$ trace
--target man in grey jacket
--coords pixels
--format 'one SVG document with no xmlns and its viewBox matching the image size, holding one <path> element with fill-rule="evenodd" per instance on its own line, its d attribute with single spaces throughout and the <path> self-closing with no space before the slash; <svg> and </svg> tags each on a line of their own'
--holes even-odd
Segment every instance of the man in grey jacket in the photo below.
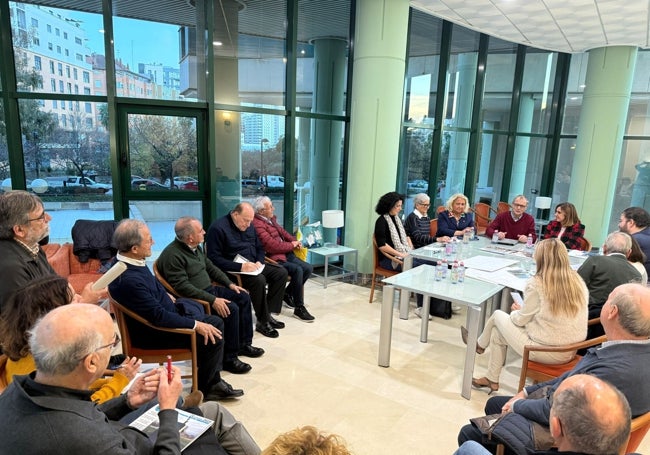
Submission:
<svg viewBox="0 0 650 455">
<path fill-rule="evenodd" d="M 650 384 L 647 380 L 650 374 L 650 289 L 639 284 L 623 284 L 614 289 L 601 309 L 600 319 L 608 339 L 601 347 L 591 348 L 572 370 L 557 378 L 546 382 L 526 387 L 514 397 L 500 396 L 489 399 L 485 407 L 486 414 L 513 413 L 521 417 L 517 423 L 535 422 L 545 427 L 549 426 L 550 409 L 553 395 L 563 380 L 577 374 L 589 374 L 611 383 L 625 395 L 631 407 L 632 417 L 636 417 L 650 411 Z M 468 439 L 483 443 L 483 434 L 473 425 L 464 425 L 458 436 L 459 446 Z M 541 398 L 527 398 L 535 392 L 542 394 Z M 486 443 L 487 449 L 494 449 L 493 445 Z"/>
<path fill-rule="evenodd" d="M 138 378 L 125 394 L 99 405 L 90 401 L 89 385 L 103 375 L 109 361 L 111 351 L 120 341 L 109 314 L 98 306 L 86 304 L 70 304 L 55 309 L 38 321 L 30 334 L 30 348 L 38 370 L 28 376 L 18 376 L 0 397 L 0 427 L 5 429 L 0 448 L 0 454 L 84 453 L 139 454 L 180 454 L 180 438 L 178 430 L 176 404 L 182 389 L 180 369 L 172 366 L 172 378 L 169 382 L 167 372 L 162 369 L 155 369 Z M 219 422 L 212 431 L 205 432 L 185 453 L 196 451 L 223 454 L 227 453 L 253 455 L 259 454 L 259 448 L 241 425 L 233 425 L 226 429 L 233 435 L 223 434 L 224 419 L 217 403 L 206 403 L 200 407 L 205 416 Z M 123 425 L 117 420 L 155 398 L 159 399 L 159 430 L 154 441 L 138 430 Z"/>
</svg>

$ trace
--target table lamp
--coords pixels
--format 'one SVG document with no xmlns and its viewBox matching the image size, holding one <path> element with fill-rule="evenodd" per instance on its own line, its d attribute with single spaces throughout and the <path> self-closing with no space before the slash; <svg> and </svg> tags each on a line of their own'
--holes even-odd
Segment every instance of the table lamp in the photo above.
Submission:
<svg viewBox="0 0 650 455">
<path fill-rule="evenodd" d="M 535 200 L 534 205 L 537 210 L 538 210 L 537 215 L 538 220 L 540 217 L 540 210 L 546 210 L 551 208 L 552 198 L 548 197 L 536 197 Z"/>
<path fill-rule="evenodd" d="M 323 228 L 337 229 L 344 226 L 344 212 L 341 210 L 326 210 L 322 212 L 322 222 Z M 325 242 L 325 247 L 331 246 L 335 246 L 336 242 L 333 243 L 329 242 Z M 335 236 L 336 239 L 336 233 Z"/>
</svg>

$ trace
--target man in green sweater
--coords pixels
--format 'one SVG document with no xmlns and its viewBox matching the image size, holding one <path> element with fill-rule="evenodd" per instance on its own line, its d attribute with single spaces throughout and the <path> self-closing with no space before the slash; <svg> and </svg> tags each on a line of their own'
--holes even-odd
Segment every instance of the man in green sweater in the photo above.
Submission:
<svg viewBox="0 0 650 455">
<path fill-rule="evenodd" d="M 176 238 L 161 253 L 156 263 L 159 273 L 174 289 L 180 296 L 208 301 L 216 314 L 224 320 L 224 356 L 223 369 L 236 374 L 242 374 L 251 370 L 251 366 L 239 360 L 238 356 L 259 357 L 265 353 L 263 349 L 252 346 L 253 328 L 250 296 L 246 290 L 232 282 L 227 275 L 212 263 L 206 256 L 201 246 L 204 241 L 205 232 L 200 221 L 192 217 L 182 217 L 175 224 Z M 213 286 L 214 281 L 222 286 Z"/>
</svg>

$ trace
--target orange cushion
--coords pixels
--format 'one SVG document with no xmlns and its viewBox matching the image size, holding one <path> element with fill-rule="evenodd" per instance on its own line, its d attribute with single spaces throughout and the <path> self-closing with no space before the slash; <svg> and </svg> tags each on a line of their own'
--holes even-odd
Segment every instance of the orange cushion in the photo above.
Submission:
<svg viewBox="0 0 650 455">
<path fill-rule="evenodd" d="M 97 281 L 102 275 L 98 273 L 75 273 L 77 274 L 72 274 L 67 277 L 69 283 L 70 283 L 77 293 L 81 293 L 84 287 L 90 282 Z"/>
<path fill-rule="evenodd" d="M 561 364 L 549 364 L 539 363 L 534 361 L 528 360 L 528 371 L 533 371 L 548 375 L 553 377 L 557 377 L 570 370 L 582 359 L 582 356 L 577 356 L 569 362 Z"/>
</svg>

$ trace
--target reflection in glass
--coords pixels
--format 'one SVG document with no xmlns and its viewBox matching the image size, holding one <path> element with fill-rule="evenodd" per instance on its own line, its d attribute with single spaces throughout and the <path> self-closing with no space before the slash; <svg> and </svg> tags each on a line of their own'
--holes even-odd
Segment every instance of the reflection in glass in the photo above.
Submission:
<svg viewBox="0 0 650 455">
<path fill-rule="evenodd" d="M 544 162 L 546 150 L 546 138 L 541 138 L 522 136 L 518 136 L 515 140 L 515 150 L 512 169 L 508 202 L 512 201 L 516 195 L 522 194 L 531 200 L 536 196 L 540 194 L 541 181 L 544 169 Z M 529 204 L 528 211 L 535 215 L 532 211 L 533 204 Z"/>
<path fill-rule="evenodd" d="M 103 35 L 98 32 L 102 27 L 101 15 L 67 10 L 50 7 L 42 8 L 26 3 L 10 2 L 12 21 L 12 32 L 16 65 L 17 86 L 19 91 L 31 92 L 79 94 L 97 85 L 105 86 L 104 50 Z M 90 10 L 101 11 L 101 0 L 89 0 L 85 6 Z M 51 101 L 47 101 L 48 107 L 51 107 Z"/>
<path fill-rule="evenodd" d="M 552 101 L 557 58 L 558 54 L 529 48 L 526 55 L 521 97 L 520 98 L 519 114 L 517 132 L 532 133 L 548 133 Z"/>
<path fill-rule="evenodd" d="M 500 40 L 490 36 L 485 78 L 485 90 L 482 104 L 483 108 L 482 117 L 484 130 L 508 131 L 516 59 L 517 45 Z"/>
<path fill-rule="evenodd" d="M 586 86 L 585 83 L 588 59 L 589 53 L 584 53 L 580 54 L 573 54 L 571 57 L 565 104 L 565 109 L 562 130 L 562 134 L 577 134 L 578 130 L 578 124 L 581 110 L 583 93 Z"/>
<path fill-rule="evenodd" d="M 481 138 L 479 160 L 479 175 L 476 188 L 476 192 L 472 200 L 475 202 L 481 202 L 489 204 L 495 209 L 500 198 L 504 169 L 507 141 L 507 135 L 503 134 L 494 134 L 484 133 Z"/>
<path fill-rule="evenodd" d="M 8 158 L 8 151 L 6 131 L 6 124 L 3 117 L 4 115 L 3 105 L 3 101 L 0 99 L 0 166 L 0 183 L 6 179 L 10 178 L 10 168 Z M 0 186 L 0 192 L 3 190 Z"/>
<path fill-rule="evenodd" d="M 198 191 L 198 174 L 196 118 L 192 117 L 169 116 L 129 113 L 128 118 L 129 164 L 131 176 L 131 189 L 137 191 L 168 191 L 175 190 Z"/>
<path fill-rule="evenodd" d="M 556 202 L 568 201 L 569 192 L 576 147 L 576 141 L 575 137 L 570 139 L 562 139 L 560 142 L 558 158 L 554 182 L 552 200 Z"/>
</svg>

